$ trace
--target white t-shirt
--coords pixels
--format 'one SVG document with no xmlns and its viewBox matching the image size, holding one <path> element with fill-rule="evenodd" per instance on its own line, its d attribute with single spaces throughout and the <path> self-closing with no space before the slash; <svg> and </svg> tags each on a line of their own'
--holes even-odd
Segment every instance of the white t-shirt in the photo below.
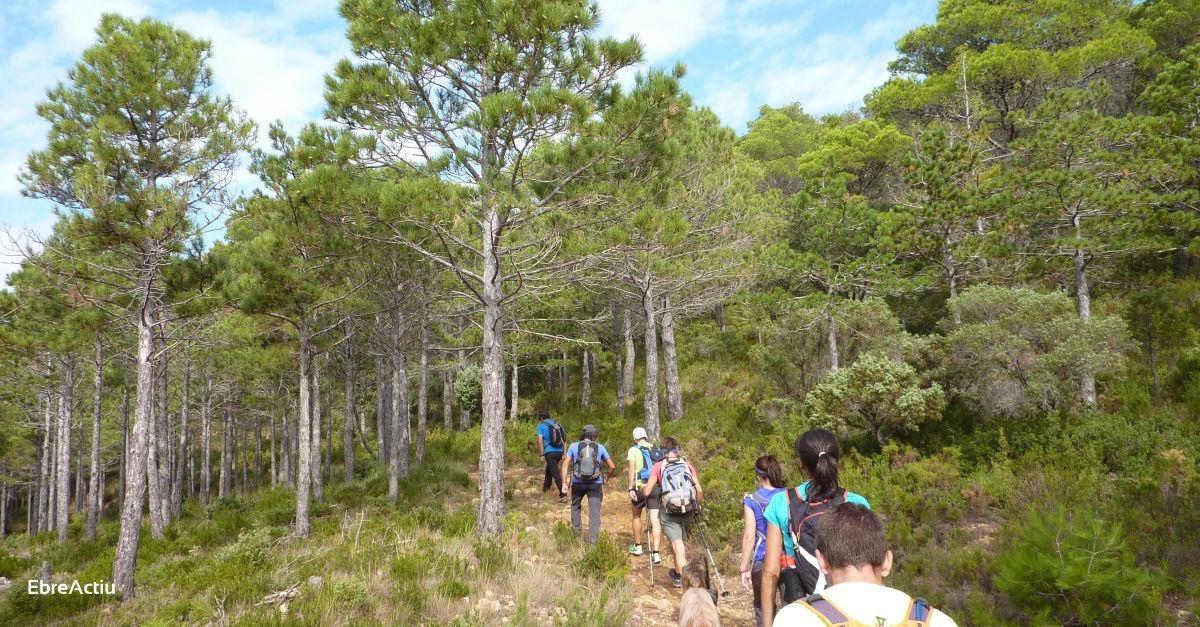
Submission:
<svg viewBox="0 0 1200 627">
<path fill-rule="evenodd" d="M 899 590 L 864 582 L 848 582 L 828 587 L 820 595 L 836 606 L 850 618 L 862 624 L 888 626 L 897 624 L 906 619 L 912 597 Z M 821 617 L 810 609 L 797 603 L 787 605 L 778 612 L 773 623 L 773 627 L 824 627 L 826 624 Z M 935 609 L 932 613 L 928 623 L 929 627 L 958 627 L 952 619 Z"/>
</svg>

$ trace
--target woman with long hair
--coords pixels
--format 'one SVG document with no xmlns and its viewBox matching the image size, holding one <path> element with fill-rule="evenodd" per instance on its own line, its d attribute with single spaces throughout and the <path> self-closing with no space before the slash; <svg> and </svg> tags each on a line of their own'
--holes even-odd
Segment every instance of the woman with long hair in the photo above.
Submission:
<svg viewBox="0 0 1200 627">
<path fill-rule="evenodd" d="M 742 542 L 740 573 L 742 585 L 753 591 L 756 622 L 758 627 L 763 627 L 760 598 L 761 586 L 767 527 L 765 511 L 774 496 L 786 489 L 782 474 L 782 469 L 777 459 L 771 455 L 763 455 L 756 460 L 754 468 L 758 488 L 753 492 L 744 496 L 743 503 L 744 527 Z"/>
<path fill-rule="evenodd" d="M 842 488 L 839 482 L 840 450 L 835 436 L 827 430 L 817 429 L 805 432 L 796 441 L 795 450 L 805 481 L 793 490 L 787 490 L 773 497 L 764 514 L 767 524 L 763 569 L 759 598 L 763 624 L 769 625 L 773 623 L 775 590 L 780 588 L 784 602 L 788 603 L 823 590 L 825 586 L 824 575 L 819 569 L 815 555 L 815 526 L 823 514 L 842 503 L 849 502 L 871 507 L 865 498 Z"/>
</svg>

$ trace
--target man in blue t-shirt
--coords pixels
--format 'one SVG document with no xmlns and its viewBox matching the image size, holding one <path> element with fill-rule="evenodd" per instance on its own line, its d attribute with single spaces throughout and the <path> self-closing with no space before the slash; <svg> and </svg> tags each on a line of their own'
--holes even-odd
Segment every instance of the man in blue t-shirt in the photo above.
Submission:
<svg viewBox="0 0 1200 627">
<path fill-rule="evenodd" d="M 563 487 L 563 481 L 559 469 L 563 454 L 563 441 L 555 445 L 554 428 L 558 426 L 552 419 L 548 410 L 540 410 L 538 414 L 539 420 L 537 427 L 537 438 L 542 460 L 545 464 L 545 473 L 542 491 L 546 493 L 552 482 L 556 485 L 560 503 L 566 503 L 566 492 Z"/>
<path fill-rule="evenodd" d="M 600 517 L 603 494 L 604 465 L 607 465 L 607 475 L 610 479 L 615 473 L 616 467 L 605 447 L 597 443 L 598 429 L 592 425 L 587 425 L 582 428 L 581 440 L 572 444 L 568 449 L 562 459 L 561 472 L 563 483 L 571 485 L 571 514 L 573 526 L 577 533 L 582 531 L 581 508 L 582 500 L 586 496 L 588 500 L 589 514 L 589 543 L 595 545 L 600 529 Z"/>
</svg>

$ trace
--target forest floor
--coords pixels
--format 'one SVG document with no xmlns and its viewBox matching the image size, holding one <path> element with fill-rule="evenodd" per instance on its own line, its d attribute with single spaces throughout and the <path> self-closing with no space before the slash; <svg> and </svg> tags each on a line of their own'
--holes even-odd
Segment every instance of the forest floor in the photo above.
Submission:
<svg viewBox="0 0 1200 627">
<path fill-rule="evenodd" d="M 669 542 L 664 537 L 661 549 L 663 563 L 654 567 L 653 584 L 650 578 L 648 553 L 641 556 L 627 555 L 629 566 L 626 591 L 630 600 L 628 625 L 652 627 L 678 625 L 678 607 L 683 591 L 672 587 L 667 571 L 674 564 Z M 543 478 L 541 469 L 516 468 L 510 476 L 510 485 L 515 486 L 514 493 L 517 507 L 529 513 L 539 531 L 549 534 L 558 523 L 571 524 L 571 505 L 559 503 L 553 489 L 544 493 L 540 490 Z M 611 534 L 623 549 L 632 542 L 631 517 L 629 502 L 624 492 L 606 486 L 601 512 L 601 532 Z M 752 593 L 741 586 L 737 573 L 721 572 L 728 597 L 720 598 L 717 606 L 723 625 L 754 625 Z M 686 541 L 690 559 L 705 559 L 704 548 L 698 535 L 693 531 Z M 587 503 L 583 507 L 583 535 L 587 532 Z M 717 575 L 712 573 L 712 587 L 718 589 Z"/>
</svg>

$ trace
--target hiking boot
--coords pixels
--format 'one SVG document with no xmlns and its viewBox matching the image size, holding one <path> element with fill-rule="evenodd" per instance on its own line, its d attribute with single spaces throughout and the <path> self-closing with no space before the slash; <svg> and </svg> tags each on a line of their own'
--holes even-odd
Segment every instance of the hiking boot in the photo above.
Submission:
<svg viewBox="0 0 1200 627">
<path fill-rule="evenodd" d="M 674 568 L 669 569 L 669 574 L 672 581 L 672 586 L 675 588 L 682 588 L 682 577 L 678 574 Z"/>
<path fill-rule="evenodd" d="M 643 550 L 641 544 L 630 544 L 628 548 L 628 552 L 632 555 L 639 556 L 643 555 Z"/>
<path fill-rule="evenodd" d="M 559 500 L 559 502 L 564 504 L 568 502 L 568 499 L 566 493 L 560 493 Z"/>
<path fill-rule="evenodd" d="M 662 563 L 662 559 L 659 551 L 651 551 L 651 559 L 653 563 L 657 565 Z"/>
</svg>

